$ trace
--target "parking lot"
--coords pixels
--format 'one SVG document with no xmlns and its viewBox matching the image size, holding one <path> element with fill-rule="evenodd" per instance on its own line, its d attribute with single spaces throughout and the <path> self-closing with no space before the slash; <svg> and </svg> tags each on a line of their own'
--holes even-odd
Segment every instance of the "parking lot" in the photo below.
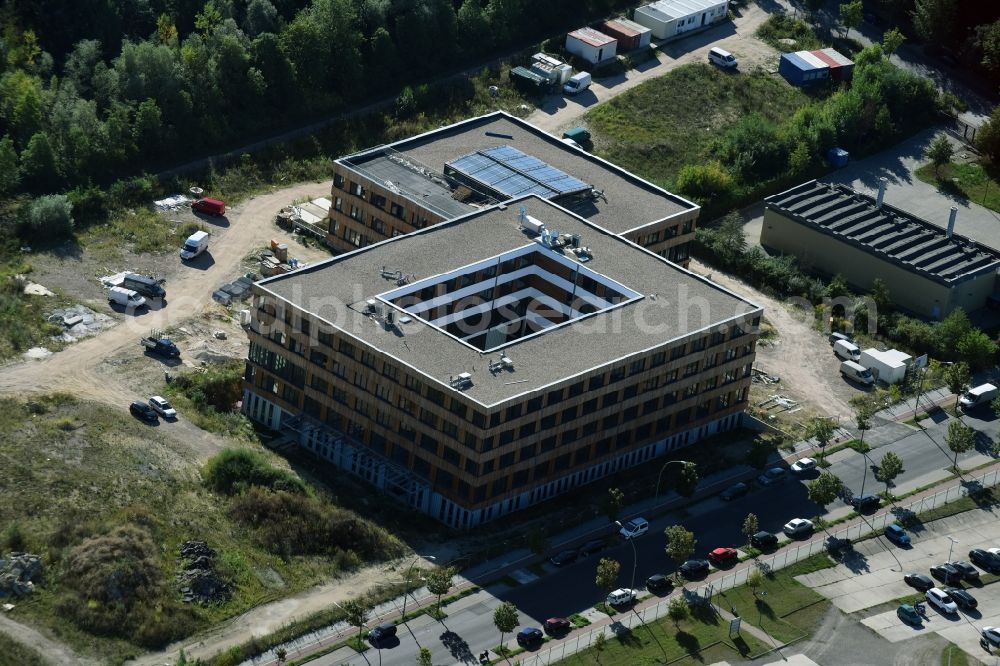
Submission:
<svg viewBox="0 0 1000 666">
<path fill-rule="evenodd" d="M 913 544 L 909 549 L 897 548 L 883 539 L 866 541 L 857 545 L 855 554 L 837 566 L 801 576 L 796 579 L 827 597 L 842 611 L 851 613 L 874 607 L 917 592 L 903 581 L 903 575 L 912 572 L 927 574 L 930 567 L 948 560 L 954 538 L 952 558 L 965 560 L 970 549 L 996 547 L 1000 542 L 1000 524 L 994 511 L 987 509 L 971 511 L 937 521 L 911 533 Z M 979 628 L 1000 625 L 1000 585 L 964 585 L 978 601 L 978 609 L 974 611 L 960 611 L 957 616 L 945 616 L 927 603 L 927 618 L 919 628 L 904 624 L 896 615 L 896 606 L 863 619 L 862 623 L 890 642 L 896 642 L 934 631 L 979 659 L 985 654 L 979 644 Z"/>
</svg>

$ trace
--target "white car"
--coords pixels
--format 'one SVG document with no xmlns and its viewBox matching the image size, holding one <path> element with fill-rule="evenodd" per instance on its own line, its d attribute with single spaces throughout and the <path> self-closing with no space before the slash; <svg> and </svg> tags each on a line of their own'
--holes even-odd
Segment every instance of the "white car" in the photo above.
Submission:
<svg viewBox="0 0 1000 666">
<path fill-rule="evenodd" d="M 812 531 L 814 526 L 811 520 L 799 518 L 794 518 L 783 526 L 783 530 L 786 535 L 790 537 L 808 533 Z"/>
<path fill-rule="evenodd" d="M 148 401 L 151 408 L 166 419 L 176 419 L 177 415 L 176 411 L 166 399 L 160 396 L 151 396 Z"/>
<path fill-rule="evenodd" d="M 791 465 L 791 470 L 796 473 L 801 473 L 815 469 L 817 465 L 817 460 L 810 458 L 804 458 L 797 461 Z"/>
<path fill-rule="evenodd" d="M 649 527 L 648 521 L 641 517 L 636 517 L 623 524 L 619 532 L 620 536 L 626 540 L 639 537 L 643 535 L 648 531 Z"/>
<path fill-rule="evenodd" d="M 636 599 L 636 591 L 628 588 L 619 588 L 609 594 L 606 600 L 607 604 L 614 606 L 620 606 L 630 603 Z"/>
<path fill-rule="evenodd" d="M 927 591 L 925 595 L 928 602 L 937 608 L 942 612 L 948 614 L 957 614 L 958 610 L 957 606 L 953 599 L 944 591 L 936 587 Z"/>
<path fill-rule="evenodd" d="M 1000 647 L 1000 628 L 989 626 L 982 627 L 981 634 L 983 639 L 995 647 Z"/>
</svg>

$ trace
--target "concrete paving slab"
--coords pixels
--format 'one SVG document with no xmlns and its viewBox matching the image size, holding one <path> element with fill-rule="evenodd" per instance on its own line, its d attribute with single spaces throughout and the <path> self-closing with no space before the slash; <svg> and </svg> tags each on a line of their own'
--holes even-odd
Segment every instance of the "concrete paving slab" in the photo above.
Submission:
<svg viewBox="0 0 1000 666">
<path fill-rule="evenodd" d="M 354 658 L 359 656 L 356 651 L 348 647 L 343 647 L 308 663 L 312 666 L 340 666 L 341 664 L 348 663 Z"/>
</svg>

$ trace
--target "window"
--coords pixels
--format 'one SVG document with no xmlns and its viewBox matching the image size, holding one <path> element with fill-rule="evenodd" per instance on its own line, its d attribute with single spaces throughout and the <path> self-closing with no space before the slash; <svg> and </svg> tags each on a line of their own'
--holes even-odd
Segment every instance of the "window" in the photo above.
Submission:
<svg viewBox="0 0 1000 666">
<path fill-rule="evenodd" d="M 387 235 L 387 231 L 385 223 L 381 220 L 377 218 L 372 218 L 371 228 L 377 233 L 383 235 Z"/>
<path fill-rule="evenodd" d="M 315 364 L 321 367 L 325 367 L 327 360 L 327 356 L 322 352 L 316 349 L 312 349 L 310 352 L 310 361 Z"/>
<path fill-rule="evenodd" d="M 364 224 L 365 219 L 365 215 L 363 209 L 359 206 L 351 204 L 350 217 Z"/>
<path fill-rule="evenodd" d="M 549 393 L 547 399 L 547 405 L 553 405 L 558 403 L 562 401 L 563 397 L 563 389 L 557 389 Z"/>
<path fill-rule="evenodd" d="M 324 379 L 317 375 L 313 375 L 311 378 L 310 385 L 311 387 L 319 392 L 324 394 L 327 392 L 328 386 L 327 382 Z"/>
<path fill-rule="evenodd" d="M 318 331 L 318 342 L 328 347 L 333 347 L 333 336 L 330 332 Z"/>
<path fill-rule="evenodd" d="M 380 208 L 385 208 L 386 201 L 387 201 L 385 196 L 372 192 L 370 199 L 370 202 L 374 205 Z"/>
<path fill-rule="evenodd" d="M 361 184 L 352 182 L 351 185 L 351 193 L 358 197 L 365 198 L 366 194 L 366 190 Z"/>
<path fill-rule="evenodd" d="M 386 385 L 381 384 L 377 384 L 375 393 L 378 398 L 387 402 L 391 402 L 391 397 L 389 389 Z"/>
<path fill-rule="evenodd" d="M 598 398 L 594 398 L 589 400 L 584 403 L 582 409 L 582 413 L 586 414 L 590 414 L 594 412 L 598 409 Z"/>
<path fill-rule="evenodd" d="M 655 412 L 658 407 L 659 398 L 653 398 L 646 401 L 643 405 L 643 414 L 649 414 Z"/>
<path fill-rule="evenodd" d="M 358 232 L 348 228 L 345 228 L 345 240 L 350 243 L 358 247 L 361 247 L 363 243 L 362 235 Z"/>
<path fill-rule="evenodd" d="M 533 413 L 540 410 L 542 407 L 542 397 L 536 397 L 528 401 L 526 407 L 526 413 Z"/>
<path fill-rule="evenodd" d="M 361 360 L 362 364 L 371 368 L 375 368 L 376 358 L 372 353 L 366 351 L 362 351 L 361 356 Z"/>
<path fill-rule="evenodd" d="M 608 384 L 610 384 L 619 381 L 625 377 L 626 370 L 624 366 L 612 370 L 609 374 Z"/>
<path fill-rule="evenodd" d="M 335 198 L 333 205 L 334 209 L 339 212 L 343 212 L 343 198 L 339 196 Z"/>
<path fill-rule="evenodd" d="M 400 219 L 405 219 L 405 209 L 398 204 L 393 202 L 394 203 L 390 203 L 390 214 Z"/>
<path fill-rule="evenodd" d="M 664 364 L 666 361 L 666 352 L 661 351 L 654 354 L 651 359 L 651 367 L 657 367 Z"/>
<path fill-rule="evenodd" d="M 517 418 L 521 416 L 522 410 L 522 404 L 514 404 L 506 409 L 506 413 L 505 420 L 509 421 Z"/>
<path fill-rule="evenodd" d="M 576 418 L 577 414 L 577 407 L 573 406 L 563 410 L 561 419 L 561 423 L 565 424 L 566 423 Z"/>
<path fill-rule="evenodd" d="M 450 411 L 455 414 L 461 418 L 465 419 L 468 411 L 468 406 L 453 397 L 450 402 Z"/>
<path fill-rule="evenodd" d="M 671 350 L 670 357 L 671 360 L 675 360 L 680 358 L 685 355 L 685 345 L 681 344 Z"/>
<path fill-rule="evenodd" d="M 684 222 L 682 226 L 682 233 L 687 234 L 692 232 L 694 227 L 694 220 L 689 220 Z"/>
<path fill-rule="evenodd" d="M 363 373 L 355 371 L 354 376 L 354 384 L 360 388 L 366 391 L 368 384 L 368 380 L 367 376 Z"/>
<path fill-rule="evenodd" d="M 570 397 L 574 397 L 579 395 L 583 393 L 584 388 L 584 384 L 582 381 L 575 384 L 570 387 L 569 392 Z"/>
<path fill-rule="evenodd" d="M 602 407 L 606 408 L 611 406 L 617 404 L 618 400 L 618 392 L 612 392 L 607 394 L 603 398 L 603 402 Z"/>
<path fill-rule="evenodd" d="M 639 373 L 643 371 L 645 367 L 645 359 L 641 359 L 636 361 L 632 362 L 629 368 L 629 375 L 631 376 Z"/>
<path fill-rule="evenodd" d="M 690 376 L 698 372 L 698 362 L 693 362 L 685 365 L 684 375 L 685 377 Z"/>
<path fill-rule="evenodd" d="M 383 365 L 382 372 L 384 376 L 394 381 L 398 381 L 398 367 L 393 365 L 388 362 L 384 362 Z"/>
<path fill-rule="evenodd" d="M 376 422 L 380 425 L 384 427 L 388 427 L 391 423 L 391 419 L 389 413 L 383 410 L 379 409 L 376 412 Z"/>
<path fill-rule="evenodd" d="M 603 419 L 602 424 L 602 428 L 606 430 L 614 428 L 618 426 L 619 422 L 619 414 L 615 413 L 608 416 Z"/>
<path fill-rule="evenodd" d="M 697 395 L 698 391 L 698 385 L 699 384 L 695 383 L 685 388 L 684 393 L 684 398 L 689 398 Z"/>
<path fill-rule="evenodd" d="M 459 438 L 458 437 L 458 430 L 457 425 L 446 420 L 443 420 L 441 429 L 443 433 L 455 439 Z"/>
<path fill-rule="evenodd" d="M 419 393 L 420 391 L 420 385 L 418 381 L 413 377 L 409 375 L 406 375 L 405 380 L 405 387 L 410 390 Z"/>
<path fill-rule="evenodd" d="M 333 374 L 341 378 L 346 378 L 346 369 L 343 363 L 334 361 L 332 369 Z"/>
<path fill-rule="evenodd" d="M 342 174 L 335 173 L 333 182 L 334 186 L 340 189 L 344 189 L 345 184 L 345 180 Z"/>
<path fill-rule="evenodd" d="M 413 402 L 403 397 L 399 397 L 398 402 L 399 409 L 405 413 L 410 414 L 414 414 L 415 406 Z"/>
</svg>

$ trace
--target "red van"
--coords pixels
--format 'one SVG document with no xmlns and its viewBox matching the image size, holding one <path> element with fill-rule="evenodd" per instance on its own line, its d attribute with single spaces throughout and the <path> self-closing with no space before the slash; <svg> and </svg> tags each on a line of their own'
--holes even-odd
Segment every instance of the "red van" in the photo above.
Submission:
<svg viewBox="0 0 1000 666">
<path fill-rule="evenodd" d="M 225 203 L 220 200 L 209 198 L 203 198 L 193 202 L 191 205 L 193 211 L 215 216 L 220 216 L 225 214 Z"/>
</svg>

